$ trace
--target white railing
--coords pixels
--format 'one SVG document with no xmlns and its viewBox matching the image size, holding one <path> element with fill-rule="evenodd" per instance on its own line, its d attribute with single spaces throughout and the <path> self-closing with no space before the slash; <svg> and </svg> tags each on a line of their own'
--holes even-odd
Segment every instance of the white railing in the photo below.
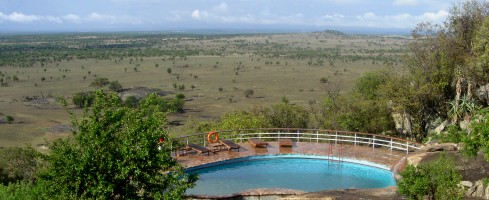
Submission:
<svg viewBox="0 0 489 200">
<path fill-rule="evenodd" d="M 403 151 L 407 153 L 420 149 L 423 144 L 408 140 L 399 138 L 367 133 L 342 131 L 334 130 L 307 129 L 289 128 L 262 128 L 260 129 L 244 129 L 236 130 L 216 131 L 219 135 L 219 139 L 230 139 L 236 142 L 246 142 L 248 138 L 259 138 L 266 141 L 275 141 L 282 138 L 286 138 L 291 139 L 297 142 L 307 142 L 343 144 L 346 143 L 350 143 L 356 146 L 366 146 L 374 148 L 379 148 L 383 147 L 392 150 L 396 150 Z M 173 138 L 177 141 L 184 145 L 191 143 L 193 143 L 205 146 L 209 143 L 207 139 L 207 133 L 199 133 Z"/>
</svg>

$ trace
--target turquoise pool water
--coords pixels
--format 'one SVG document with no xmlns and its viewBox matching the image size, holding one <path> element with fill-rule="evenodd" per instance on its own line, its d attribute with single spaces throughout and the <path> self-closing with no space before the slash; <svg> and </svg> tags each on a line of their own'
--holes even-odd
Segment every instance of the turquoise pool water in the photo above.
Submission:
<svg viewBox="0 0 489 200">
<path fill-rule="evenodd" d="M 275 156 L 262 156 L 260 157 L 252 157 L 207 165 L 188 169 L 186 173 L 196 173 L 200 174 L 200 178 L 195 187 L 191 189 L 187 190 L 187 195 L 198 195 L 221 196 L 229 195 L 250 189 L 263 188 L 280 188 L 293 189 L 311 192 L 315 191 L 348 188 L 381 188 L 396 185 L 392 172 L 386 169 L 348 162 L 339 162 L 336 160 L 328 160 L 323 157 Z"/>
</svg>

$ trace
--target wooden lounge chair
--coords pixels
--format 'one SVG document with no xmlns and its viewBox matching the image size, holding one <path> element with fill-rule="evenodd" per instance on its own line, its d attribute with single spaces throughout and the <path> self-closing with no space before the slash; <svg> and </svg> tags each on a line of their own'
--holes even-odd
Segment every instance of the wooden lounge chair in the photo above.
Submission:
<svg viewBox="0 0 489 200">
<path fill-rule="evenodd" d="M 279 146 L 282 147 L 292 147 L 293 145 L 292 139 L 279 139 Z"/>
<path fill-rule="evenodd" d="M 229 152 L 232 149 L 237 149 L 239 153 L 239 148 L 242 147 L 237 144 L 229 140 L 220 140 L 219 142 L 224 145 L 227 149 Z"/>
<path fill-rule="evenodd" d="M 254 138 L 250 138 L 248 139 L 249 143 L 251 143 L 253 146 L 258 147 L 267 147 L 268 145 L 268 143 L 261 140 L 261 139 Z"/>
<path fill-rule="evenodd" d="M 198 152 L 200 156 L 203 153 L 207 153 L 209 155 L 212 150 L 205 147 L 201 146 L 191 143 L 187 145 L 188 148 L 194 150 Z"/>
</svg>

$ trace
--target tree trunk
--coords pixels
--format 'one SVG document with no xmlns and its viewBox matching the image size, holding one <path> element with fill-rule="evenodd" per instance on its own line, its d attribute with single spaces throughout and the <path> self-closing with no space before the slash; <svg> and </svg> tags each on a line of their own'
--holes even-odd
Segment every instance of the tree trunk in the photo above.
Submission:
<svg viewBox="0 0 489 200">
<path fill-rule="evenodd" d="M 458 120 L 459 103 L 462 90 L 462 77 L 459 76 L 457 79 L 456 88 L 455 104 L 455 108 L 451 108 L 456 112 L 454 114 L 453 112 L 452 123 L 455 124 L 456 124 Z"/>
</svg>

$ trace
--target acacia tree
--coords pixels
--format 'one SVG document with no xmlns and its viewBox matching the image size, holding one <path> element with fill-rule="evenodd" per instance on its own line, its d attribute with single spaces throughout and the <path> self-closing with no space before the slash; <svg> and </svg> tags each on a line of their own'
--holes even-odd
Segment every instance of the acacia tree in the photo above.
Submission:
<svg viewBox="0 0 489 200">
<path fill-rule="evenodd" d="M 51 144 L 51 153 L 49 157 L 49 165 L 45 171 L 40 174 L 40 179 L 49 186 L 49 191 L 54 195 L 62 195 L 62 198 L 119 199 L 180 199 L 186 189 L 193 186 L 197 176 L 185 174 L 182 168 L 170 154 L 172 145 L 168 139 L 168 134 L 165 130 L 166 116 L 153 101 L 157 99 L 155 95 L 150 95 L 146 100 L 141 102 L 138 108 L 130 108 L 123 106 L 118 96 L 114 93 L 106 93 L 97 89 L 91 109 L 85 109 L 83 117 L 77 120 L 72 113 L 74 132 L 72 138 L 60 139 Z M 158 138 L 163 138 L 165 142 L 158 144 Z"/>
</svg>

